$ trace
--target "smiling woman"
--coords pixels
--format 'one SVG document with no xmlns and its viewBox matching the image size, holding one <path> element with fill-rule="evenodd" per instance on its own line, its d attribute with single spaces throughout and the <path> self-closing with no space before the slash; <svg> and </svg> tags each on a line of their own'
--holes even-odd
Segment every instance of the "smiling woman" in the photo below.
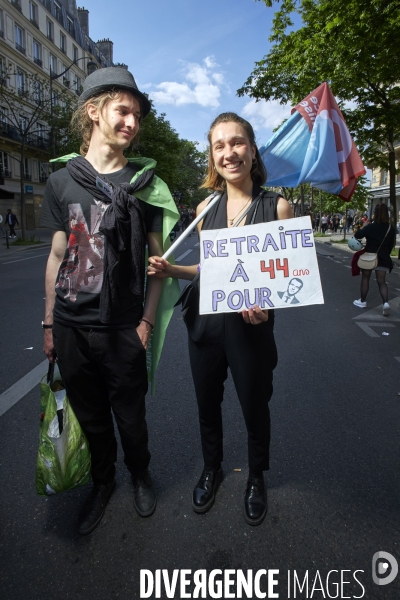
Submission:
<svg viewBox="0 0 400 600">
<path fill-rule="evenodd" d="M 268 403 L 272 395 L 273 371 L 277 362 L 277 354 L 273 331 L 274 319 L 273 311 L 264 310 L 256 305 L 240 312 L 198 315 L 198 301 L 189 304 L 185 317 L 189 335 L 189 353 L 199 412 L 200 431 L 204 462 L 204 469 L 193 491 L 192 507 L 196 513 L 206 513 L 213 505 L 218 487 L 222 480 L 223 434 L 221 407 L 228 367 L 231 371 L 247 428 L 249 473 L 244 500 L 244 518 L 249 525 L 260 525 L 268 512 L 263 472 L 269 468 L 270 416 Z M 260 188 L 266 178 L 266 172 L 257 148 L 253 129 L 249 123 L 234 113 L 223 113 L 213 121 L 208 134 L 209 147 L 208 168 L 203 187 L 223 192 L 219 200 L 198 224 L 199 230 L 229 228 L 293 217 L 288 202 L 277 194 Z M 197 264 L 189 267 L 172 265 L 158 257 L 150 257 L 149 276 L 179 278 L 193 280 L 197 273 Z M 201 215 L 208 203 L 209 199 L 198 205 L 197 215 Z"/>
</svg>

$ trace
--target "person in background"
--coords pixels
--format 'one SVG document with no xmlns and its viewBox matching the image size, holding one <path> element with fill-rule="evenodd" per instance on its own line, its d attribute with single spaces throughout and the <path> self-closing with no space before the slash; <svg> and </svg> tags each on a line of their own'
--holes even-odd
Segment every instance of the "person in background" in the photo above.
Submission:
<svg viewBox="0 0 400 600">
<path fill-rule="evenodd" d="M 383 316 L 390 316 L 390 306 L 388 302 L 388 288 L 386 282 L 386 274 L 390 272 L 393 267 L 393 263 L 390 257 L 391 251 L 395 246 L 396 236 L 395 230 L 393 226 L 389 225 L 389 216 L 386 204 L 377 204 L 374 211 L 373 222 L 358 228 L 354 235 L 356 239 L 366 238 L 365 252 L 378 253 L 378 265 L 375 269 L 375 275 L 383 305 Z M 366 299 L 369 289 L 369 284 L 372 270 L 361 269 L 361 298 L 353 301 L 353 304 L 360 308 L 367 308 L 367 303 Z"/>
<path fill-rule="evenodd" d="M 5 221 L 8 226 L 10 231 L 9 235 L 10 239 L 13 238 L 15 239 L 17 237 L 15 233 L 14 227 L 19 224 L 18 220 L 15 214 L 13 213 L 12 213 L 11 209 L 8 209 Z"/>
</svg>

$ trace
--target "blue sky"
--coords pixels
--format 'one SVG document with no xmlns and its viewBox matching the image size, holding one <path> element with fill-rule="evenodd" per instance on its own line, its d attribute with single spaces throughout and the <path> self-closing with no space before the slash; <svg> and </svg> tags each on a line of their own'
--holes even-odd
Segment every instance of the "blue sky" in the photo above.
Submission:
<svg viewBox="0 0 400 600">
<path fill-rule="evenodd" d="M 190 0 L 153 0 L 146 2 L 119 0 L 85 0 L 84 7 L 90 11 L 89 19 L 90 37 L 96 41 L 103 38 L 110 38 L 114 43 L 114 62 L 125 62 L 136 79 L 139 89 L 149 94 L 158 113 L 164 112 L 171 124 L 181 137 L 200 143 L 200 149 L 205 147 L 207 131 L 211 122 L 219 113 L 232 110 L 249 120 L 255 129 L 259 146 L 269 138 L 273 129 L 290 114 L 290 107 L 281 107 L 278 102 L 267 103 L 263 102 L 255 103 L 250 97 L 238 98 L 235 91 L 243 84 L 252 71 L 256 61 L 261 60 L 271 47 L 268 41 L 274 9 L 268 9 L 262 1 L 246 0 L 204 0 L 197 2 Z"/>
</svg>

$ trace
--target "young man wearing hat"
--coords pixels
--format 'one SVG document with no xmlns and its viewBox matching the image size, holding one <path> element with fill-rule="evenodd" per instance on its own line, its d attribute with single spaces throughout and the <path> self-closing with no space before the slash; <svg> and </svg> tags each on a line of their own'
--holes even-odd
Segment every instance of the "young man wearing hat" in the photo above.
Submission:
<svg viewBox="0 0 400 600">
<path fill-rule="evenodd" d="M 148 281 L 144 296 L 145 247 L 148 243 L 150 255 L 161 255 L 163 251 L 162 222 L 166 212 L 174 216 L 175 207 L 167 186 L 154 175 L 155 162 L 150 159 L 126 159 L 123 153 L 138 133 L 141 120 L 149 113 L 151 106 L 146 96 L 139 91 L 132 75 L 125 68 L 112 67 L 97 70 L 85 80 L 72 125 L 82 134 L 81 156 L 63 157 L 66 167 L 53 173 L 47 182 L 42 213 L 42 225 L 53 229 L 52 245 L 46 271 L 46 305 L 44 322 L 44 350 L 51 363 L 57 359 L 71 405 L 87 437 L 91 451 L 93 487 L 78 517 L 78 532 L 87 534 L 94 530 L 102 519 L 107 504 L 115 488 L 115 465 L 117 450 L 112 413 L 118 426 L 125 462 L 132 476 L 136 512 L 143 517 L 151 516 L 156 506 L 156 498 L 148 468 L 150 457 L 145 410 L 147 386 L 146 351 L 154 325 L 162 284 L 155 278 Z"/>
</svg>

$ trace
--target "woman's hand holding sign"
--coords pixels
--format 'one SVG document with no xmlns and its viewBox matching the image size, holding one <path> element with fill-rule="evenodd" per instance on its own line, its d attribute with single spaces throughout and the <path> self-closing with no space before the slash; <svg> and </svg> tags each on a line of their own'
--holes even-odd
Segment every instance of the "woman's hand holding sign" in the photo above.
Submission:
<svg viewBox="0 0 400 600">
<path fill-rule="evenodd" d="M 245 322 L 249 324 L 256 325 L 268 321 L 268 309 L 262 310 L 257 305 L 252 308 L 247 309 L 249 310 L 242 311 L 242 316 Z"/>
</svg>

